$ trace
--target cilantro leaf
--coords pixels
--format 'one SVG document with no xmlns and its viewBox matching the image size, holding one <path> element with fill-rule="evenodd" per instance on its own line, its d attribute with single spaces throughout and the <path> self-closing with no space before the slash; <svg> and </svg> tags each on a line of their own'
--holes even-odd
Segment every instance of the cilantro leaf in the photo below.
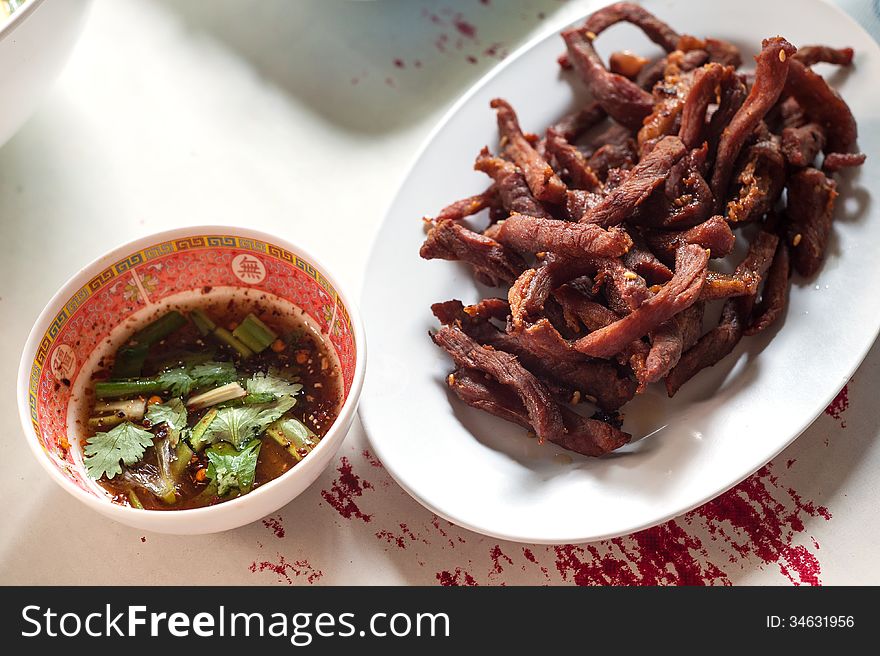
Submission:
<svg viewBox="0 0 880 656">
<path fill-rule="evenodd" d="M 193 446 L 197 451 L 202 444 L 212 444 L 218 442 L 226 442 L 238 448 L 265 431 L 268 426 L 282 416 L 295 405 L 296 401 L 292 396 L 284 396 L 273 403 L 228 407 L 219 409 L 211 422 L 200 434 Z"/>
<path fill-rule="evenodd" d="M 182 397 L 188 395 L 194 386 L 194 381 L 185 368 L 176 368 L 159 374 L 155 377 L 156 381 L 162 385 L 162 389 L 168 390 L 172 395 Z"/>
<path fill-rule="evenodd" d="M 233 363 L 226 361 L 221 362 L 213 361 L 210 361 L 194 365 L 189 371 L 189 375 L 193 378 L 195 387 L 219 386 L 235 381 L 238 376 L 237 372 Z"/>
<path fill-rule="evenodd" d="M 146 418 L 152 427 L 163 423 L 166 424 L 169 430 L 169 436 L 172 446 L 177 444 L 181 431 L 187 428 L 187 414 L 186 407 L 180 398 L 173 398 L 163 404 L 155 404 L 147 406 Z"/>
<path fill-rule="evenodd" d="M 188 368 L 181 367 L 162 372 L 155 376 L 155 380 L 160 384 L 162 389 L 167 390 L 174 396 L 185 397 L 193 390 L 198 388 L 225 384 L 236 380 L 238 375 L 232 362 L 222 362 L 208 361 Z"/>
<path fill-rule="evenodd" d="M 123 422 L 108 432 L 99 432 L 87 439 L 86 445 L 83 450 L 85 466 L 90 477 L 97 480 L 106 474 L 107 478 L 111 479 L 122 471 L 120 461 L 126 465 L 131 465 L 140 460 L 146 448 L 153 445 L 153 435 L 148 431 L 142 429 L 129 422 Z"/>
<path fill-rule="evenodd" d="M 289 396 L 294 396 L 302 390 L 303 385 L 298 383 L 293 383 L 271 374 L 257 373 L 246 382 L 246 388 L 249 394 L 271 394 L 277 397 L 288 395 Z"/>
<path fill-rule="evenodd" d="M 260 440 L 255 439 L 250 441 L 240 452 L 229 444 L 223 443 L 212 446 L 206 452 L 209 463 L 206 474 L 217 486 L 217 492 L 219 496 L 224 496 L 231 490 L 235 488 L 242 492 L 247 492 L 252 488 L 255 477 L 255 471 L 261 444 Z"/>
<path fill-rule="evenodd" d="M 146 418 L 150 423 L 152 427 L 162 423 L 167 424 L 169 428 L 179 430 L 187 426 L 187 413 L 186 408 L 180 398 L 173 398 L 163 404 L 155 404 L 147 406 Z"/>
</svg>

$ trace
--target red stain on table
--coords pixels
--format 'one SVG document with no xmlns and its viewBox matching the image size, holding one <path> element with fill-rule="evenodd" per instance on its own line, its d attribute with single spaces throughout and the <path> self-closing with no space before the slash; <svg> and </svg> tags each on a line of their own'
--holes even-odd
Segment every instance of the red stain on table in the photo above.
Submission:
<svg viewBox="0 0 880 656">
<path fill-rule="evenodd" d="M 490 556 L 493 566 L 489 576 L 503 573 L 504 567 L 501 562 L 503 560 L 509 565 L 513 564 L 512 559 L 503 553 L 499 545 L 495 545 L 490 551 Z"/>
<path fill-rule="evenodd" d="M 355 474 L 348 459 L 343 456 L 337 468 L 338 478 L 334 480 L 330 490 L 322 490 L 321 495 L 341 516 L 347 519 L 356 518 L 368 522 L 372 521 L 372 516 L 362 512 L 357 504 L 356 499 L 362 496 L 365 490 L 373 489 L 372 484 Z"/>
<path fill-rule="evenodd" d="M 794 543 L 796 535 L 804 532 L 806 518 L 819 517 L 828 520 L 831 516 L 827 509 L 804 500 L 793 490 L 782 486 L 769 465 L 736 487 L 683 517 L 629 536 L 584 546 L 564 545 L 555 547 L 556 567 L 563 579 L 581 585 L 731 585 L 727 570 L 732 566 L 774 567 L 793 584 L 821 585 L 820 567 L 817 557 L 806 546 Z M 710 545 L 714 553 L 728 556 L 716 563 L 708 554 Z"/>
<path fill-rule="evenodd" d="M 372 466 L 378 468 L 383 468 L 382 462 L 367 449 L 362 450 L 362 455 L 367 462 Z"/>
<path fill-rule="evenodd" d="M 831 403 L 825 410 L 825 414 L 826 414 L 839 421 L 842 428 L 846 428 L 846 423 L 845 419 L 842 419 L 842 414 L 849 408 L 848 385 L 845 385 L 840 391 Z"/>
<path fill-rule="evenodd" d="M 819 542 L 807 533 L 807 521 L 813 519 L 830 520 L 832 516 L 827 508 L 807 499 L 782 482 L 771 463 L 731 490 L 682 517 L 629 536 L 583 545 L 560 545 L 546 548 L 537 554 L 529 547 L 522 547 L 522 557 L 513 558 L 504 553 L 500 544 L 489 550 L 489 571 L 483 582 L 494 584 L 509 575 L 508 565 L 516 565 L 515 571 L 527 572 L 534 566 L 539 566 L 548 582 L 568 582 L 580 585 L 732 585 L 734 574 L 755 569 L 775 571 L 793 585 L 821 585 L 821 568 L 818 558 Z M 468 568 L 457 567 L 438 572 L 435 577 L 443 585 L 477 585 Z M 542 563 L 548 556 L 556 567 L 554 577 Z M 793 463 L 789 463 L 782 471 L 788 471 Z"/>
<path fill-rule="evenodd" d="M 375 533 L 376 538 L 385 541 L 389 544 L 397 546 L 400 549 L 406 549 L 408 540 L 410 543 L 421 542 L 425 544 L 431 544 L 428 540 L 417 535 L 408 527 L 406 523 L 399 523 L 398 526 L 401 532 L 397 534 L 389 530 L 381 530 Z"/>
<path fill-rule="evenodd" d="M 284 528 L 282 522 L 282 518 L 280 515 L 276 517 L 267 517 L 262 520 L 263 525 L 268 529 L 272 531 L 277 538 L 284 538 L 285 534 Z"/>
<path fill-rule="evenodd" d="M 477 28 L 471 23 L 465 20 L 461 14 L 454 16 L 452 23 L 456 30 L 463 36 L 470 39 L 476 39 Z"/>
<path fill-rule="evenodd" d="M 441 586 L 477 586 L 478 584 L 472 575 L 461 568 L 457 567 L 454 572 L 444 571 L 436 573 L 436 578 Z"/>
<path fill-rule="evenodd" d="M 263 561 L 261 562 L 254 561 L 249 567 L 249 571 L 253 573 L 260 573 L 268 571 L 277 574 L 279 583 L 286 581 L 290 586 L 294 583 L 294 579 L 305 578 L 307 583 L 312 584 L 318 581 L 323 575 L 322 571 L 314 568 L 307 559 L 301 559 L 290 563 L 282 554 L 278 554 L 279 559 L 278 562 Z"/>
</svg>

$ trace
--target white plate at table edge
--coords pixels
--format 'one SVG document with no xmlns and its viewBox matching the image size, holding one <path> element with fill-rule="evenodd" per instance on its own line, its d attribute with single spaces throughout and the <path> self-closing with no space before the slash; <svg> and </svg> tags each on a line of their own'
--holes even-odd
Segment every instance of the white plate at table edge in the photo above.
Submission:
<svg viewBox="0 0 880 656">
<path fill-rule="evenodd" d="M 439 192 L 421 186 L 422 199 L 405 212 L 399 208 L 407 203 L 407 193 L 426 175 L 429 181 L 436 177 L 422 173 L 426 161 L 432 158 L 439 139 L 461 131 L 476 130 L 490 147 L 495 146 L 494 117 L 488 106 L 488 98 L 497 95 L 508 98 L 519 113 L 525 130 L 535 130 L 545 126 L 554 118 L 562 115 L 568 109 L 555 99 L 545 104 L 554 106 L 554 110 L 544 110 L 543 119 L 534 118 L 535 108 L 518 96 L 522 94 L 522 87 L 504 86 L 500 80 L 518 68 L 547 68 L 546 63 L 529 53 L 543 49 L 558 53 L 562 51 L 560 38 L 554 48 L 547 46 L 568 22 L 553 26 L 528 42 L 484 76 L 456 102 L 432 131 L 414 159 L 405 179 L 390 206 L 372 246 L 364 285 L 363 306 L 369 332 L 374 335 L 371 345 L 373 356 L 361 405 L 361 419 L 373 449 L 391 475 L 414 499 L 439 516 L 457 525 L 485 535 L 518 542 L 548 544 L 589 542 L 629 534 L 661 523 L 692 510 L 730 489 L 766 464 L 799 436 L 818 417 L 853 374 L 870 349 L 880 329 L 880 321 L 870 318 L 871 311 L 861 311 L 869 320 L 867 329 L 860 329 L 856 319 L 848 320 L 849 335 L 836 334 L 830 351 L 822 351 L 825 360 L 834 363 L 833 376 L 817 388 L 816 371 L 808 371 L 806 376 L 795 379 L 795 384 L 807 389 L 818 389 L 808 404 L 798 403 L 798 388 L 792 391 L 794 400 L 765 419 L 779 423 L 781 417 L 786 420 L 781 438 L 771 439 L 761 448 L 745 449 L 751 456 L 727 468 L 727 472 L 718 474 L 716 484 L 703 483 L 697 491 L 682 493 L 658 505 L 645 501 L 637 504 L 637 513 L 630 511 L 629 518 L 597 525 L 589 511 L 592 502 L 617 502 L 619 491 L 601 480 L 617 463 L 617 457 L 589 460 L 572 453 L 573 464 L 559 465 L 554 454 L 545 451 L 552 446 L 536 447 L 533 440 L 526 440 L 521 430 L 499 419 L 485 416 L 455 399 L 448 398 L 442 384 L 442 376 L 452 369 L 451 363 L 429 341 L 424 329 L 435 326 L 429 311 L 430 303 L 455 297 L 469 302 L 477 299 L 476 290 L 460 265 L 440 261 L 426 262 L 419 260 L 417 250 L 423 236 L 418 217 L 435 211 L 447 203 L 486 188 L 485 179 L 475 177 L 466 184 L 441 182 Z M 438 481 L 442 479 L 451 486 L 458 482 L 451 474 L 463 458 L 474 454 L 486 460 L 489 470 L 481 469 L 480 474 L 498 475 L 496 479 L 503 483 L 508 472 L 537 476 L 550 474 L 556 480 L 559 476 L 571 477 L 572 472 L 587 472 L 562 489 L 571 492 L 597 491 L 605 495 L 592 498 L 588 495 L 578 497 L 587 510 L 584 516 L 572 521 L 571 515 L 561 516 L 549 527 L 515 526 L 517 509 L 511 510 L 508 497 L 496 499 L 486 508 L 486 491 L 480 489 L 475 476 L 465 479 L 469 487 L 468 503 L 449 504 L 449 492 L 438 487 Z M 746 393 L 754 396 L 762 391 L 760 387 L 749 387 L 744 381 L 757 375 L 755 369 L 769 360 L 775 350 L 764 351 L 753 364 L 751 356 L 765 349 L 769 336 L 759 336 L 739 346 L 729 358 L 715 367 L 700 374 L 671 401 L 661 406 L 667 420 L 683 422 L 689 418 L 695 427 L 689 435 L 674 434 L 675 425 L 665 424 L 661 429 L 637 431 L 627 424 L 624 428 L 634 433 L 634 440 L 652 433 L 652 440 L 644 440 L 624 448 L 641 455 L 626 457 L 638 459 L 646 454 L 649 459 L 660 457 L 671 448 L 670 441 L 681 444 L 684 438 L 701 442 L 706 435 L 707 443 L 716 436 L 698 429 L 713 416 L 704 407 L 712 401 L 704 396 L 707 388 L 712 390 L 710 397 L 719 391 L 727 395 Z M 846 301 L 854 286 L 842 284 L 838 279 L 849 270 L 855 270 L 861 260 L 857 256 L 860 243 L 873 242 L 870 231 L 872 227 L 871 214 L 876 214 L 876 207 L 868 205 L 856 218 L 856 226 L 851 219 L 837 221 L 831 249 L 843 246 L 847 253 L 832 254 L 817 278 L 809 281 L 795 281 L 786 321 L 773 343 L 778 352 L 781 339 L 789 347 L 796 346 L 809 330 L 826 327 L 830 319 L 825 319 L 825 323 L 810 324 L 823 316 L 824 301 L 817 302 L 824 286 L 826 298 L 833 295 Z M 843 12 L 821 0 L 797 3 L 800 17 L 826 12 L 832 19 L 831 30 L 828 22 L 813 19 L 812 23 L 821 25 L 822 29 L 811 29 L 807 23 L 794 30 L 778 30 L 797 45 L 812 43 L 827 43 L 838 46 L 851 45 L 856 48 L 856 68 L 852 77 L 870 79 L 870 70 L 880 71 L 880 48 L 862 28 Z M 386 340 L 386 326 L 381 323 L 382 317 L 406 316 L 407 297 L 398 292 L 403 304 L 393 312 L 387 308 L 387 298 L 383 309 L 377 308 L 380 280 L 393 285 L 402 279 L 393 273 L 402 269 L 415 280 L 424 282 L 428 287 L 438 279 L 443 279 L 449 288 L 456 279 L 463 282 L 451 294 L 432 296 L 430 292 L 417 296 L 413 310 L 417 312 L 418 326 L 409 326 L 392 348 L 383 349 L 378 331 L 382 329 L 381 340 Z M 838 208 L 839 218 L 848 185 L 854 181 L 864 193 L 875 167 L 872 157 L 877 151 L 877 103 L 866 103 L 863 93 L 856 93 L 856 84 L 851 82 L 844 90 L 844 98 L 851 104 L 859 122 L 861 148 L 870 155 L 862 173 L 844 184 Z M 770 27 L 744 37 L 745 30 L 736 34 L 729 21 L 724 27 L 700 31 L 696 21 L 682 20 L 683 8 L 676 9 L 667 2 L 653 2 L 646 5 L 679 31 L 701 35 L 733 38 L 736 42 L 746 37 L 754 50 L 762 38 L 778 33 Z M 439 392 L 446 407 L 422 406 L 425 412 L 442 412 L 437 420 L 449 422 L 439 426 L 451 428 L 458 442 L 452 442 L 449 434 L 439 435 L 434 424 L 428 423 L 429 414 L 416 414 L 407 421 L 400 415 L 416 412 L 412 406 L 404 411 L 404 404 L 418 403 L 418 399 L 409 398 L 403 393 L 411 381 L 425 386 L 422 390 L 437 401 Z M 479 139 L 452 140 L 456 144 L 442 161 L 452 180 L 463 177 L 462 165 L 467 172 L 477 151 L 483 144 Z M 432 440 L 427 435 L 433 428 L 435 436 L 449 445 L 447 457 L 457 445 L 474 452 L 455 456 L 456 462 L 437 461 L 438 452 L 404 452 L 413 448 L 410 443 L 421 430 L 424 434 L 418 445 L 430 448 Z M 415 350 L 436 350 L 435 356 L 402 360 L 391 359 L 389 351 L 396 351 L 413 333 L 423 342 L 412 342 Z M 649 470 L 634 462 L 634 476 L 666 474 L 669 479 L 680 478 L 684 472 Z M 400 236 L 402 229 L 405 236 L 395 241 L 397 245 L 396 258 L 391 262 L 383 262 L 382 253 L 389 248 L 388 234 Z M 871 272 L 860 272 L 861 287 L 869 289 L 880 283 L 880 268 Z M 610 30 L 597 41 L 600 52 L 628 44 L 613 44 L 618 38 Z M 720 0 L 705 3 L 697 10 L 692 6 L 687 9 L 692 15 L 710 13 L 713 6 L 724 5 Z M 702 453 L 690 446 L 691 467 L 698 467 L 700 458 L 713 453 Z M 659 403 L 657 391 L 644 396 L 652 401 L 639 400 L 642 407 L 649 408 Z M 470 123 L 464 122 L 464 127 L 455 124 L 461 115 L 473 113 L 475 107 L 481 109 Z M 715 414 L 733 414 L 736 406 L 721 401 Z M 750 0 L 737 6 L 739 16 L 748 15 L 748 4 L 758 4 L 757 0 Z M 624 408 L 628 422 L 639 409 L 634 402 Z M 551 507 L 558 509 L 562 496 L 557 492 L 550 497 Z M 774 16 L 785 12 L 779 7 L 795 3 L 775 3 L 771 12 Z M 775 383 L 786 377 L 787 372 L 776 368 Z M 816 35 L 805 40 L 796 38 L 798 31 Z M 442 462 L 443 473 L 438 475 L 431 463 Z M 408 270 L 400 265 L 400 261 L 424 268 Z M 662 440 L 652 432 L 666 433 L 665 444 L 653 444 Z M 873 216 L 874 237 L 880 238 L 877 226 L 877 217 Z M 530 506 L 532 521 L 543 521 Z M 703 410 L 698 417 L 682 417 L 694 413 L 694 408 Z M 748 421 L 742 420 L 740 429 L 748 433 Z M 408 379 L 413 371 L 421 372 L 421 378 Z M 723 441 L 715 438 L 716 448 L 724 448 Z M 498 429 L 510 434 L 498 440 Z M 507 519 L 499 523 L 498 516 L 507 514 Z M 809 319 L 803 320 L 803 312 L 813 316 Z M 529 501 L 536 490 L 527 491 Z M 787 24 L 799 20 L 786 17 Z M 543 452 L 536 455 L 535 448 L 544 448 Z M 825 306 L 824 317 L 832 316 Z M 873 309 L 880 309 L 880 303 L 874 303 Z M 550 86 L 561 86 L 555 79 Z M 840 342 L 847 342 L 846 347 L 839 347 Z M 433 488 L 429 488 L 427 481 L 433 482 Z M 749 50 L 743 50 L 746 60 Z M 554 67 L 555 57 L 549 57 Z M 822 69 L 826 77 L 829 69 Z M 395 213 L 401 217 L 395 222 Z M 548 492 L 546 486 L 539 491 Z M 560 512 L 566 514 L 568 506 Z"/>
</svg>

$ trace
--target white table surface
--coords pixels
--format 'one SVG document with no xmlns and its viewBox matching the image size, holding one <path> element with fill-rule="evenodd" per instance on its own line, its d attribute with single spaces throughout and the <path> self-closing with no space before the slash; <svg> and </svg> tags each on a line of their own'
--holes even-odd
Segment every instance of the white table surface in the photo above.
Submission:
<svg viewBox="0 0 880 656">
<path fill-rule="evenodd" d="M 23 129 L 0 150 L 0 415 L 2 514 L 0 525 L 0 584 L 270 584 L 558 584 L 622 582 L 633 576 L 655 581 L 727 584 L 880 583 L 877 468 L 880 464 L 875 390 L 880 382 L 880 347 L 875 347 L 848 386 L 848 407 L 823 416 L 768 467 L 714 504 L 643 534 L 584 547 L 518 545 L 482 537 L 439 520 L 405 495 L 373 457 L 357 421 L 334 464 L 307 491 L 268 520 L 215 536 L 169 537 L 130 529 L 93 513 L 50 481 L 30 453 L 19 426 L 14 384 L 22 345 L 43 304 L 76 269 L 119 243 L 159 230 L 196 223 L 242 224 L 296 238 L 318 253 L 341 278 L 359 287 L 372 235 L 419 145 L 446 108 L 504 54 L 547 26 L 584 13 L 592 2 L 546 0 L 288 1 L 96 0 L 81 39 L 53 91 Z M 878 22 L 867 0 L 840 0 L 876 37 Z M 335 497 L 352 501 L 361 513 L 339 513 Z M 353 487 L 338 480 L 348 466 L 356 478 Z"/>
</svg>

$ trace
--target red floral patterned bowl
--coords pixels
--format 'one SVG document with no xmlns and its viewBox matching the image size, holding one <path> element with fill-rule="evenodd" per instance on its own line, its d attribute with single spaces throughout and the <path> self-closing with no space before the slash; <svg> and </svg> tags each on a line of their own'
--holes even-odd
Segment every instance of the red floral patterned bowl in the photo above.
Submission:
<svg viewBox="0 0 880 656">
<path fill-rule="evenodd" d="M 20 365 L 17 392 L 22 424 L 32 451 L 51 476 L 67 491 L 97 511 L 124 524 L 159 532 L 187 534 L 217 532 L 250 523 L 284 506 L 313 482 L 334 456 L 352 423 L 363 382 L 366 360 L 365 339 L 360 316 L 350 297 L 319 262 L 300 248 L 273 236 L 246 229 L 210 226 L 186 228 L 156 234 L 124 245 L 83 268 L 53 297 L 36 322 L 25 347 Z M 184 304 L 205 293 L 247 297 L 257 291 L 263 303 L 292 304 L 305 311 L 337 354 L 343 378 L 344 400 L 339 416 L 319 445 L 291 471 L 239 498 L 211 507 L 178 511 L 141 510 L 113 503 L 108 494 L 85 474 L 76 426 L 81 396 L 97 359 L 114 350 L 134 328 L 154 317 L 163 305 Z"/>
</svg>

